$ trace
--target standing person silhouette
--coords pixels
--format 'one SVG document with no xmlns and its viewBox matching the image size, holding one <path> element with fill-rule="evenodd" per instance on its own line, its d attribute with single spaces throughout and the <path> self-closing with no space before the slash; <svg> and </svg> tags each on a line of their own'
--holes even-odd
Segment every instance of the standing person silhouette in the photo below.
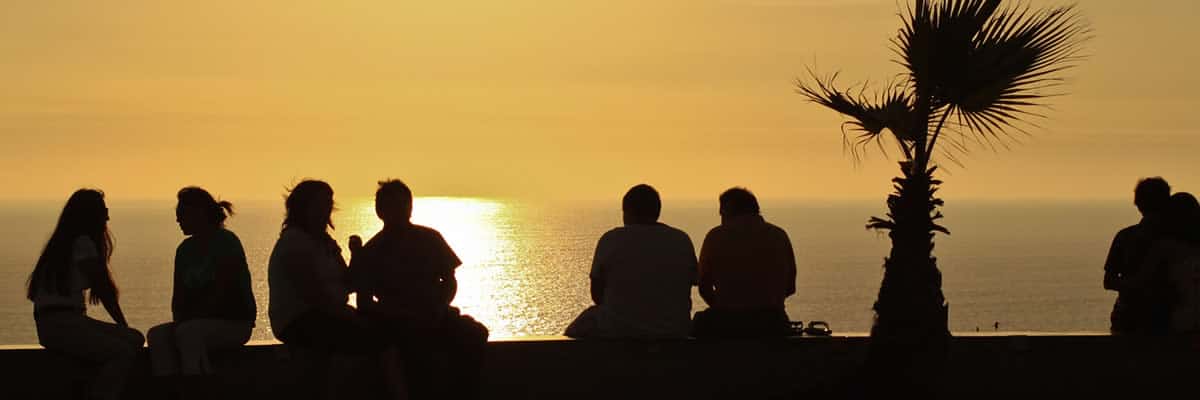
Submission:
<svg viewBox="0 0 1200 400">
<path fill-rule="evenodd" d="M 1151 293 L 1129 284 L 1128 279 L 1137 275 L 1151 246 L 1162 233 L 1166 224 L 1166 214 L 1170 201 L 1170 186 L 1163 178 L 1153 177 L 1140 180 L 1135 189 L 1134 203 L 1143 217 L 1139 223 L 1122 229 L 1114 236 L 1104 267 L 1103 287 L 1107 290 L 1117 291 L 1118 295 L 1110 315 L 1111 333 L 1117 335 L 1149 333 L 1154 328 Z"/>
<path fill-rule="evenodd" d="M 224 227 L 224 222 L 233 212 L 232 203 L 225 201 L 218 202 L 208 191 L 198 187 L 185 187 L 177 193 L 176 218 L 182 232 L 187 238 L 178 245 L 174 262 L 174 281 L 171 305 L 174 320 L 151 328 L 147 335 L 151 355 L 152 371 L 155 376 L 168 376 L 183 375 L 187 381 L 178 388 L 181 394 L 204 391 L 205 385 L 194 377 L 213 374 L 209 353 L 213 351 L 240 347 L 248 341 L 255 324 L 257 309 L 251 286 L 251 278 L 242 244 L 236 235 Z"/>
<path fill-rule="evenodd" d="M 27 298 L 34 303 L 34 315 L 39 343 L 48 350 L 55 351 L 99 365 L 99 369 L 88 388 L 88 396 L 101 399 L 121 399 L 126 380 L 144 341 L 142 334 L 129 326 L 119 304 L 119 291 L 113 279 L 110 267 L 113 243 L 107 224 L 109 217 L 103 193 L 92 189 L 81 189 L 72 194 L 65 205 L 54 230 L 39 258 L 27 286 Z M 86 307 L 88 303 L 102 305 L 115 323 L 103 322 L 86 316 Z"/>
</svg>

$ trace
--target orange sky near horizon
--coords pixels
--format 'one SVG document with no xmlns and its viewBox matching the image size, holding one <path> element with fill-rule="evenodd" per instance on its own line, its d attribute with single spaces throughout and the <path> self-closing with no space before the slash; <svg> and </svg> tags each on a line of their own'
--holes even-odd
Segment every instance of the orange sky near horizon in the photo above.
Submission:
<svg viewBox="0 0 1200 400">
<path fill-rule="evenodd" d="M 379 178 L 405 179 L 418 195 L 564 199 L 618 198 L 633 183 L 650 182 L 668 198 L 708 199 L 731 186 L 744 185 L 765 198 L 884 199 L 895 164 L 874 153 L 859 166 L 841 151 L 840 117 L 795 95 L 791 81 L 813 65 L 823 72 L 841 71 L 844 85 L 863 80 L 882 81 L 900 72 L 889 46 L 900 24 L 894 0 L 441 1 L 431 2 L 340 1 L 215 1 L 187 4 L 144 0 L 13 2 L 0 17 L 0 136 L 0 199 L 62 199 L 79 186 L 99 187 L 116 199 L 171 199 L 180 186 L 201 185 L 228 199 L 277 199 L 284 187 L 304 177 L 326 179 L 343 196 L 369 196 Z M 1200 191 L 1197 167 L 1200 85 L 1200 55 L 1194 48 L 1198 2 L 1091 0 L 1079 4 L 1096 33 L 1086 50 L 1091 58 L 1069 74 L 1068 96 L 1052 99 L 1053 109 L 1032 136 L 1006 150 L 975 149 L 962 167 L 950 165 L 943 194 L 946 199 L 1128 199 L 1139 176 L 1162 175 L 1180 190 Z"/>
</svg>

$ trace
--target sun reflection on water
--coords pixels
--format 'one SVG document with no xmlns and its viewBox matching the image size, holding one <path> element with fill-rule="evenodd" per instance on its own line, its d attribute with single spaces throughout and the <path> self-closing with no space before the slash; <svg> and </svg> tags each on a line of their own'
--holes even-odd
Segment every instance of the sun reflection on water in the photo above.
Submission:
<svg viewBox="0 0 1200 400">
<path fill-rule="evenodd" d="M 512 280 L 505 278 L 515 274 L 514 268 L 517 263 L 511 234 L 513 222 L 512 207 L 505 202 L 477 198 L 422 197 L 414 199 L 412 223 L 430 227 L 439 231 L 464 264 L 455 271 L 460 286 L 453 304 L 489 327 L 492 337 L 512 337 L 518 333 L 513 328 L 526 325 L 531 321 L 519 321 L 519 313 L 513 309 L 513 301 L 520 292 Z M 350 203 L 334 215 L 334 222 L 337 227 L 335 235 L 344 249 L 348 249 L 347 241 L 350 235 L 359 235 L 366 241 L 382 229 L 382 223 L 375 215 L 373 199 L 362 199 Z"/>
</svg>

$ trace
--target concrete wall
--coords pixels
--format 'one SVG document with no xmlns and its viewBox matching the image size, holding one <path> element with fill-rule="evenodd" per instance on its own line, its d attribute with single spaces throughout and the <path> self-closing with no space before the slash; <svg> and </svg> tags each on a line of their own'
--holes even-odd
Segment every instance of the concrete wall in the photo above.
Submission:
<svg viewBox="0 0 1200 400">
<path fill-rule="evenodd" d="M 861 336 L 757 341 L 708 341 L 692 340 L 657 342 L 608 341 L 574 341 L 559 337 L 491 342 L 488 349 L 484 398 L 543 399 L 671 399 L 842 398 L 859 396 L 872 382 L 861 380 L 860 369 L 870 340 Z M 943 389 L 945 399 L 1080 398 L 1144 398 L 1157 393 L 1180 392 L 1167 398 L 1200 398 L 1200 341 L 1187 338 L 1125 339 L 1106 336 L 1015 336 L 957 336 L 953 341 Z M 256 344 L 219 357 L 219 375 L 207 387 L 223 400 L 243 399 L 300 398 L 312 393 L 312 378 L 305 374 L 305 357 L 290 355 L 284 347 L 273 344 Z M 3 398 L 68 398 L 74 382 L 83 380 L 87 368 L 43 349 L 10 347 L 0 351 L 5 391 L 17 396 Z M 130 385 L 131 398 L 154 398 L 144 365 Z M 345 398 L 360 397 L 355 388 L 368 376 L 362 369 L 341 388 Z"/>
</svg>

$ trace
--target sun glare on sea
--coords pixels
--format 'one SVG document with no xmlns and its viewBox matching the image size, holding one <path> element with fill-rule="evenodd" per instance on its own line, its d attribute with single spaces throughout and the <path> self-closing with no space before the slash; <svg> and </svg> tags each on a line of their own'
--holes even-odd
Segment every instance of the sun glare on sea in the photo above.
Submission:
<svg viewBox="0 0 1200 400">
<path fill-rule="evenodd" d="M 432 197 L 414 198 L 412 223 L 427 226 L 439 231 L 464 264 L 457 269 L 458 291 L 453 304 L 490 327 L 492 337 L 511 337 L 515 333 L 505 327 L 523 325 L 517 321 L 508 321 L 515 314 L 504 309 L 516 293 L 516 288 L 501 283 L 502 278 L 512 273 L 509 269 L 517 265 L 511 240 L 512 216 L 510 205 L 500 201 L 476 198 Z M 363 199 L 339 206 L 341 210 L 335 213 L 334 222 L 337 227 L 335 236 L 345 250 L 350 235 L 359 235 L 366 241 L 382 229 L 382 222 L 376 217 L 373 199 Z"/>
</svg>

